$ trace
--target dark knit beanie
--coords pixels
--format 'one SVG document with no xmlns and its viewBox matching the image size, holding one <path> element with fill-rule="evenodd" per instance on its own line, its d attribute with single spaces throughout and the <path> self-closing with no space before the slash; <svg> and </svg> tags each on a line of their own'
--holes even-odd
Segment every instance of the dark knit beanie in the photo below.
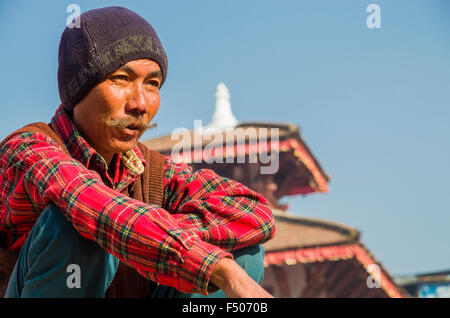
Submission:
<svg viewBox="0 0 450 318">
<path fill-rule="evenodd" d="M 159 39 L 151 25 L 139 15 L 123 7 L 108 7 L 88 11 L 80 15 L 80 27 L 66 28 L 61 36 L 58 59 L 58 83 L 60 97 L 65 109 L 70 112 L 73 108 L 92 88 L 103 80 L 109 74 L 113 72 L 128 62 L 137 59 L 148 58 L 159 64 L 162 72 L 162 85 L 166 79 L 168 66 L 167 57 Z"/>
</svg>

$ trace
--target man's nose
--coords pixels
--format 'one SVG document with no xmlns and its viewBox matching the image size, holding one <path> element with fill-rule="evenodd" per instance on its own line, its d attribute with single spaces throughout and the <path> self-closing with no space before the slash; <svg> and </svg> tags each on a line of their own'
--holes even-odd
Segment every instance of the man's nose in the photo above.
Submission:
<svg viewBox="0 0 450 318">
<path fill-rule="evenodd" d="M 126 108 L 126 112 L 134 113 L 142 115 L 142 114 L 146 112 L 147 108 L 147 104 L 143 90 L 143 88 L 141 84 L 135 84 L 131 89 L 131 91 L 127 101 Z"/>
</svg>

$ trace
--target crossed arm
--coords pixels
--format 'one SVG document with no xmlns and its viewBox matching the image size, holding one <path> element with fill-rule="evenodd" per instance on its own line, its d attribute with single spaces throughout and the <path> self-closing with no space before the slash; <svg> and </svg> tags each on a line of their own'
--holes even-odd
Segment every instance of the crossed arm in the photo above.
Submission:
<svg viewBox="0 0 450 318">
<path fill-rule="evenodd" d="M 88 169 L 79 162 L 65 155 L 56 143 L 41 134 L 26 134 L 12 138 L 3 148 L 0 157 L 3 178 L 0 183 L 0 191 L 8 207 L 0 209 L 0 219 L 3 231 L 8 228 L 9 248 L 19 247 L 26 240 L 26 235 L 44 207 L 51 202 L 57 204 L 77 231 L 86 238 L 96 241 L 101 247 L 135 269 L 146 278 L 174 287 L 183 292 L 196 292 L 205 294 L 215 289 L 210 283 L 222 289 L 230 297 L 266 297 L 270 296 L 234 262 L 229 251 L 264 242 L 273 237 L 275 229 L 270 209 L 264 198 L 235 181 L 220 177 L 208 169 L 193 173 L 189 166 L 174 163 L 167 157 L 164 182 L 164 200 L 162 208 L 140 202 L 104 185 L 98 172 Z"/>
</svg>

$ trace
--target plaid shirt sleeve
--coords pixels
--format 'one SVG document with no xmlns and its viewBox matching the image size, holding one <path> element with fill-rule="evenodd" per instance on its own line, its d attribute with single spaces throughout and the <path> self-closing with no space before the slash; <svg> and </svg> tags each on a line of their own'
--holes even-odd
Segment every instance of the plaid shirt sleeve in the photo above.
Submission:
<svg viewBox="0 0 450 318">
<path fill-rule="evenodd" d="M 0 205 L 0 221 L 2 233 L 10 242 L 10 248 L 15 242 L 22 245 L 39 214 L 48 204 L 55 203 L 81 235 L 96 242 L 108 252 L 116 256 L 123 262 L 133 267 L 143 276 L 164 285 L 172 286 L 183 292 L 194 292 L 208 294 L 210 277 L 215 264 L 224 257 L 231 257 L 230 250 L 264 242 L 273 237 L 275 230 L 273 216 L 267 203 L 263 197 L 236 182 L 219 176 L 207 169 L 192 173 L 190 166 L 174 163 L 167 157 L 165 164 L 164 197 L 162 208 L 135 200 L 104 185 L 99 174 L 64 154 L 59 146 L 49 138 L 39 134 L 24 133 L 10 139 L 0 151 L 1 182 L 0 194 L 4 203 Z"/>
</svg>

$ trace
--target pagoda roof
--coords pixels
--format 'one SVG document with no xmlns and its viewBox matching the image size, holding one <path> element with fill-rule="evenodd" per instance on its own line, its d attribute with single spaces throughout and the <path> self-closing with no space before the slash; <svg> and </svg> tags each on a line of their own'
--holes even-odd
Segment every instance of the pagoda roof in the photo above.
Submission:
<svg viewBox="0 0 450 318">
<path fill-rule="evenodd" d="M 248 133 L 250 129 L 257 128 L 269 128 L 266 136 L 270 137 L 272 132 L 270 128 L 278 128 L 279 130 L 279 138 L 282 139 L 292 136 L 299 133 L 299 129 L 297 125 L 290 124 L 263 122 L 243 122 L 233 128 L 221 129 L 208 129 L 205 126 L 201 140 L 201 145 L 204 146 L 211 144 L 217 143 L 225 145 L 226 137 L 234 137 L 234 141 L 257 141 L 257 139 L 253 139 L 254 135 Z M 194 134 L 199 133 L 199 131 L 193 130 L 188 130 L 187 133 L 189 134 L 190 138 L 182 142 L 173 134 L 166 135 L 154 138 L 143 142 L 154 150 L 163 153 L 169 153 L 175 145 L 180 145 L 185 146 L 191 149 L 194 149 Z M 239 136 L 233 136 L 234 132 L 237 128 L 241 128 L 248 134 L 243 134 Z M 220 134 L 224 138 L 214 138 L 211 140 L 210 136 Z M 256 137 L 260 137 L 260 130 L 255 130 L 256 134 Z"/>
<path fill-rule="evenodd" d="M 360 233 L 355 229 L 346 225 L 339 224 L 321 219 L 299 216 L 286 212 L 272 209 L 273 214 L 275 219 L 275 223 L 277 231 L 275 238 L 264 244 L 266 251 L 285 250 L 283 249 L 314 247 L 330 245 L 336 245 L 354 243 L 359 241 Z"/>
<path fill-rule="evenodd" d="M 177 158 L 171 157 L 176 161 L 181 161 L 187 163 L 193 163 L 195 158 L 207 159 L 212 157 L 217 158 L 231 156 L 237 157 L 241 153 L 247 155 L 267 151 L 267 148 L 258 146 L 261 140 L 266 141 L 269 146 L 275 145 L 280 154 L 279 168 L 274 177 L 278 187 L 276 195 L 278 199 L 286 195 L 308 194 L 314 192 L 328 192 L 328 182 L 331 178 L 324 171 L 300 135 L 300 130 L 297 125 L 286 123 L 254 122 L 243 122 L 235 127 L 222 130 L 205 130 L 203 135 L 195 130 L 186 130 L 183 135 L 167 135 L 144 141 L 143 143 L 152 149 L 166 155 L 171 155 L 173 149 L 182 149 L 182 152 L 177 152 Z M 212 152 L 205 152 L 206 147 L 214 148 Z M 278 138 L 272 138 L 276 132 Z M 210 167 L 216 163 L 209 163 Z"/>
<path fill-rule="evenodd" d="M 358 297 L 353 288 L 364 289 L 361 283 L 356 283 L 356 276 L 360 281 L 364 275 L 369 276 L 375 264 L 380 270 L 379 274 L 380 286 L 377 291 L 372 290 L 374 296 L 379 297 L 385 295 L 389 297 L 409 297 L 408 292 L 396 283 L 389 273 L 360 240 L 360 233 L 352 227 L 320 219 L 298 216 L 285 212 L 273 210 L 277 232 L 274 238 L 263 245 L 266 252 L 264 262 L 266 268 L 272 265 L 279 266 L 290 266 L 298 264 L 321 264 L 325 262 L 341 262 L 339 266 L 335 263 L 341 273 L 352 272 L 355 278 L 353 282 L 354 286 L 344 292 L 349 295 L 353 293 Z"/>
</svg>

